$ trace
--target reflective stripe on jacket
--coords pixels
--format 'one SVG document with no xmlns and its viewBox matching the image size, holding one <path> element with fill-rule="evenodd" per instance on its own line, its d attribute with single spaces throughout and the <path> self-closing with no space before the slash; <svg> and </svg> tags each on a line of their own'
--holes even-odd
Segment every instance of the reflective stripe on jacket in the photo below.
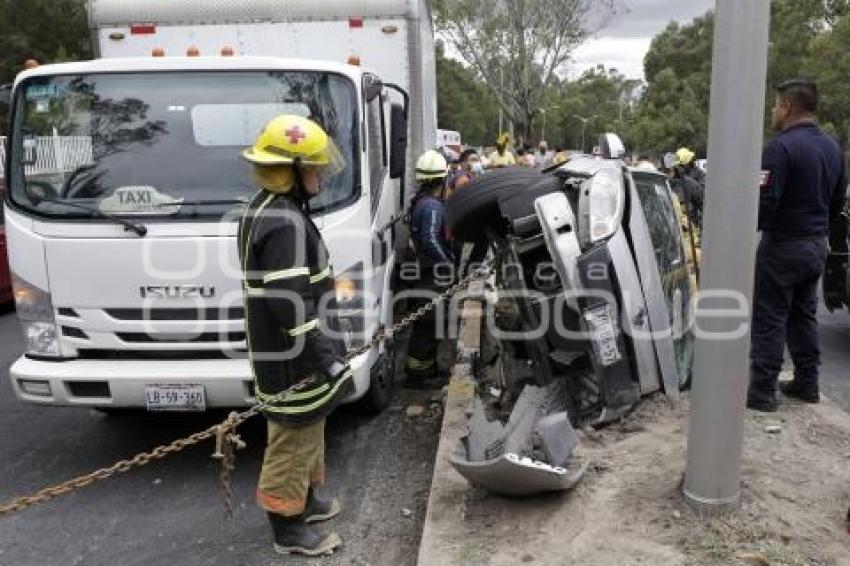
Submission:
<svg viewBox="0 0 850 566">
<path fill-rule="evenodd" d="M 314 379 L 308 386 L 287 397 L 285 402 L 275 403 L 265 411 L 266 417 L 289 423 L 311 423 L 327 415 L 352 389 L 351 371 L 347 370 L 335 376 L 329 376 L 329 369 L 343 363 L 344 353 L 343 341 L 328 336 L 326 330 L 338 327 L 333 311 L 335 292 L 328 254 L 320 233 L 301 205 L 289 196 L 260 191 L 247 208 L 240 224 L 238 242 L 243 278 L 246 332 L 257 399 L 264 402 L 308 376 Z"/>
</svg>

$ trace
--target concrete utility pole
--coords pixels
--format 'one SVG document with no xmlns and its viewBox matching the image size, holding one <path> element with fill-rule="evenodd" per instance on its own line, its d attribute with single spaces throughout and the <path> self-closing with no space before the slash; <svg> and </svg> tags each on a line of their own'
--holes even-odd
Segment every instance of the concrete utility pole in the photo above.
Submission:
<svg viewBox="0 0 850 566">
<path fill-rule="evenodd" d="M 760 162 L 762 146 L 770 8 L 770 0 L 717 0 L 716 7 L 708 157 L 709 165 L 703 256 L 703 290 L 746 298 L 748 312 L 752 303 Z M 745 398 L 749 377 L 749 331 L 732 336 L 745 323 L 749 328 L 749 317 L 718 317 L 698 316 L 697 323 L 702 335 L 697 337 L 684 495 L 686 500 L 703 512 L 723 512 L 736 508 L 739 502 Z M 702 308 L 726 309 L 733 308 L 731 299 L 703 300 Z M 714 340 L 705 336 L 706 331 L 714 334 Z"/>
</svg>

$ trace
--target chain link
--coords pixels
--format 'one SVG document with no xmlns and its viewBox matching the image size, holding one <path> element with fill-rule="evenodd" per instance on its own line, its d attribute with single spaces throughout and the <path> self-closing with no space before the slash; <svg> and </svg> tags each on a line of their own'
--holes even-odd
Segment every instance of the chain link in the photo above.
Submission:
<svg viewBox="0 0 850 566">
<path fill-rule="evenodd" d="M 216 448 L 212 457 L 221 461 L 219 481 L 224 500 L 227 518 L 232 516 L 232 496 L 231 480 L 235 465 L 235 450 L 244 448 L 245 444 L 235 432 L 240 425 L 259 414 L 270 405 L 283 401 L 288 396 L 305 388 L 313 383 L 315 378 L 306 378 L 274 396 L 241 412 L 233 412 L 222 422 L 189 436 L 138 454 L 128 460 L 120 460 L 112 465 L 49 487 L 44 488 L 31 495 L 19 497 L 0 505 L 0 516 L 11 514 L 67 494 L 112 477 L 155 462 L 211 439 L 216 439 Z M 432 300 L 387 329 L 383 327 L 369 343 L 348 352 L 345 358 L 346 363 L 370 350 L 387 339 L 411 326 L 425 316 L 441 302 L 466 289 L 473 281 L 487 278 L 492 273 L 494 261 L 490 260 L 436 296 Z"/>
</svg>

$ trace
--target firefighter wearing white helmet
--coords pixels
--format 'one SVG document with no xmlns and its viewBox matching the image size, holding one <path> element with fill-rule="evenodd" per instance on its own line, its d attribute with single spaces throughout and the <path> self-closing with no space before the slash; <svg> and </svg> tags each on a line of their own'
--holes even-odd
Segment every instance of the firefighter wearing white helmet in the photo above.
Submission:
<svg viewBox="0 0 850 566">
<path fill-rule="evenodd" d="M 335 293 L 328 253 L 320 233 L 309 216 L 308 201 L 322 191 L 322 178 L 340 171 L 346 165 L 330 136 L 316 122 L 298 116 L 284 115 L 271 119 L 252 147 L 245 150 L 241 156 L 253 165 L 253 173 L 260 190 L 247 207 L 239 227 L 238 242 L 243 280 L 247 340 L 257 400 L 267 403 L 263 413 L 267 420 L 268 440 L 256 494 L 258 504 L 267 512 L 274 538 L 274 549 L 281 554 L 299 553 L 312 556 L 330 553 L 342 543 L 336 534 L 324 535 L 312 525 L 331 518 L 341 510 L 337 499 L 322 497 L 316 489 L 324 482 L 324 419 L 352 390 L 352 373 L 344 361 L 344 345 L 322 331 L 335 323 L 326 316 L 320 322 L 318 304 Z M 297 394 L 277 399 L 277 395 L 309 377 Z"/>
<path fill-rule="evenodd" d="M 442 290 L 453 282 L 455 263 L 445 221 L 444 202 L 446 178 L 448 174 L 448 165 L 445 158 L 439 152 L 431 150 L 424 153 L 417 161 L 415 175 L 419 185 L 419 190 L 412 203 L 411 220 L 411 238 L 416 255 L 415 286 L 421 293 L 413 302 L 412 309 L 418 308 L 430 300 L 433 294 Z M 421 389 L 442 388 L 442 380 L 438 370 L 436 357 L 437 347 L 437 317 L 432 309 L 428 315 L 418 321 L 415 325 L 410 339 L 406 364 L 406 387 Z"/>
</svg>

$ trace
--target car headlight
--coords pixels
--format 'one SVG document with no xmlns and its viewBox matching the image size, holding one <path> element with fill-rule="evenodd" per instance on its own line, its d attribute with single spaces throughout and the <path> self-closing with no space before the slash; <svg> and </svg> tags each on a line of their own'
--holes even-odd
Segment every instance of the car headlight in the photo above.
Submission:
<svg viewBox="0 0 850 566">
<path fill-rule="evenodd" d="M 362 263 L 358 263 L 354 267 L 335 277 L 335 289 L 336 293 L 335 310 L 337 325 L 335 329 L 340 335 L 347 349 L 357 348 L 365 344 L 365 320 L 363 282 L 364 273 Z"/>
<path fill-rule="evenodd" d="M 59 357 L 59 348 L 57 334 L 57 328 L 50 294 L 31 284 L 18 276 L 12 274 L 14 293 L 17 314 L 22 326 L 26 348 L 26 353 L 41 356 Z"/>
<path fill-rule="evenodd" d="M 623 174 L 620 169 L 611 168 L 601 170 L 586 182 L 582 190 L 584 198 L 582 199 L 586 209 L 581 216 L 581 220 L 584 225 L 581 230 L 583 238 L 587 243 L 594 243 L 614 235 L 619 227 L 623 218 L 625 203 L 625 191 Z"/>
</svg>

